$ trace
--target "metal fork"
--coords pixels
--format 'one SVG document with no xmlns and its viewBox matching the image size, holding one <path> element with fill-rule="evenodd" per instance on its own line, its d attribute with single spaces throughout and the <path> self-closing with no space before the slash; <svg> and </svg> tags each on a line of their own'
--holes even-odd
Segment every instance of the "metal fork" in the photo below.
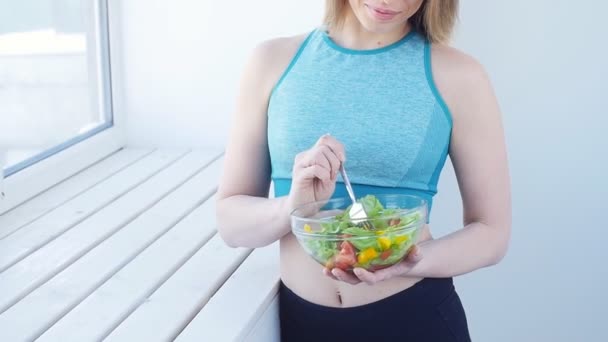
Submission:
<svg viewBox="0 0 608 342">
<path fill-rule="evenodd" d="M 340 167 L 340 172 L 345 184 L 348 194 L 352 201 L 352 205 L 349 211 L 349 216 L 353 222 L 358 222 L 365 228 L 369 230 L 375 229 L 372 224 L 368 219 L 368 216 L 363 206 L 360 202 L 357 202 L 355 195 L 348 177 L 344 168 L 343 163 Z"/>
</svg>

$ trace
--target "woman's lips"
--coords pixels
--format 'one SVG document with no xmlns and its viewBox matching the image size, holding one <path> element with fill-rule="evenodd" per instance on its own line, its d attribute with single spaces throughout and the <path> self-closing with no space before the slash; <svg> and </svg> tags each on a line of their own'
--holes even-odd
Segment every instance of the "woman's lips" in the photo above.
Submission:
<svg viewBox="0 0 608 342">
<path fill-rule="evenodd" d="M 397 16 L 400 12 L 394 11 L 387 9 L 372 6 L 368 4 L 365 4 L 366 7 L 371 15 L 376 19 L 382 21 L 388 21 L 392 19 Z"/>
</svg>

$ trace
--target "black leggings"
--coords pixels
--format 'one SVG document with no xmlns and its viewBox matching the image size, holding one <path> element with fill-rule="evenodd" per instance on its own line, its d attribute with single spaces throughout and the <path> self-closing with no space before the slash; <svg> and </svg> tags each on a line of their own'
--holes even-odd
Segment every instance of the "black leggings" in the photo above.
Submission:
<svg viewBox="0 0 608 342">
<path fill-rule="evenodd" d="M 279 294 L 281 342 L 296 342 L 300 341 L 321 342 L 327 341 L 336 342 L 344 341 L 353 342 L 357 341 L 374 342 L 388 341 L 441 342 L 457 341 L 462 342 L 471 340 L 469 334 L 465 312 L 459 297 L 453 285 L 452 278 L 426 278 L 406 290 L 375 302 L 350 308 L 337 308 L 319 305 L 306 301 L 294 293 L 281 282 Z"/>
</svg>

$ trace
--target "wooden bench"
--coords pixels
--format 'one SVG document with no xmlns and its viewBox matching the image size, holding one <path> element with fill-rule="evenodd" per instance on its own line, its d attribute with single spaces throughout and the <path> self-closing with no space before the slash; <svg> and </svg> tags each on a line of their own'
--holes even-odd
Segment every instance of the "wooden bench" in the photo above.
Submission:
<svg viewBox="0 0 608 342">
<path fill-rule="evenodd" d="M 198 150 L 124 148 L 110 156 L 0 216 L 0 341 L 91 341 L 104 339 L 110 341 L 279 341 L 277 292 L 279 277 L 277 244 L 253 250 L 227 247 L 216 232 L 214 198 L 223 160 L 221 151 Z"/>
</svg>

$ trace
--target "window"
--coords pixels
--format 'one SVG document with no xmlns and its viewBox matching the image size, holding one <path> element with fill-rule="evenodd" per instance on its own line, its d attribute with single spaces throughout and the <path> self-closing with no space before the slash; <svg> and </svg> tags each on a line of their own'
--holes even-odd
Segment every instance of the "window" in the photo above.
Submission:
<svg viewBox="0 0 608 342">
<path fill-rule="evenodd" d="M 111 84 L 120 84 L 120 75 L 111 76 L 111 58 L 121 58 L 110 50 L 110 45 L 120 45 L 119 25 L 110 26 L 110 22 L 119 22 L 120 2 L 104 0 L 0 0 L 0 215 L 117 151 L 125 145 L 124 117 L 112 111 Z"/>
<path fill-rule="evenodd" d="M 16 1 L 0 1 L 0 146 L 3 151 L 0 156 L 4 177 L 9 177 L 113 126 L 113 120 L 111 103 L 107 5 L 105 0 L 20 0 Z"/>
</svg>

